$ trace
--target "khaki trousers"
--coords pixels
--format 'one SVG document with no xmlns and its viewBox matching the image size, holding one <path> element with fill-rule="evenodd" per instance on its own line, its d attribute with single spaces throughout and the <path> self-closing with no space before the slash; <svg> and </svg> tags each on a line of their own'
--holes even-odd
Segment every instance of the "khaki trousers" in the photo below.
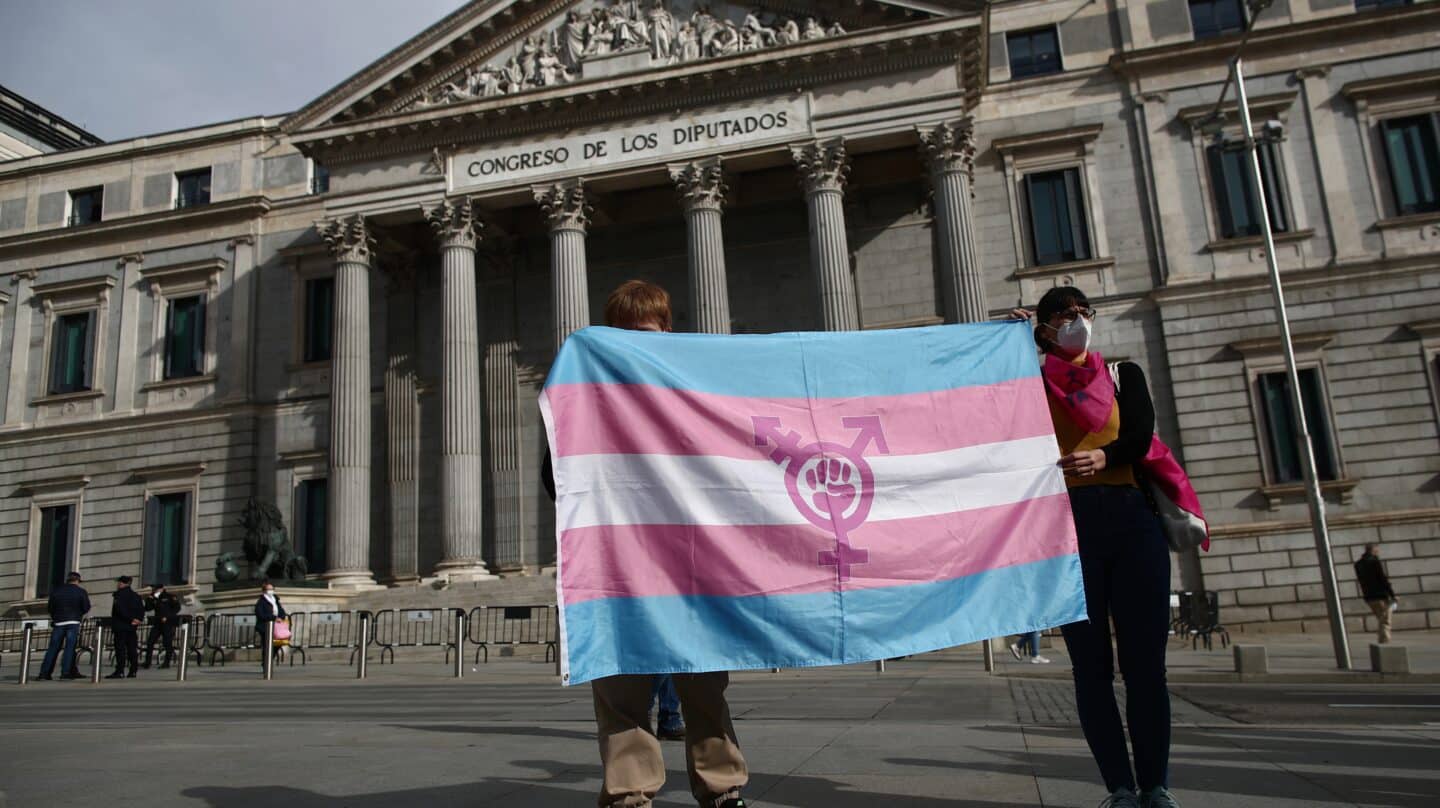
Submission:
<svg viewBox="0 0 1440 808">
<path fill-rule="evenodd" d="M 1384 644 L 1390 642 L 1391 638 L 1392 614 L 1389 599 L 1366 600 L 1377 620 L 1378 626 L 1377 634 L 1379 643 Z"/>
<path fill-rule="evenodd" d="M 649 805 L 665 781 L 665 769 L 659 741 L 653 733 L 649 716 L 653 677 L 649 675 L 623 675 L 594 680 L 592 687 L 604 777 L 598 805 L 605 807 L 641 808 Z M 673 675 L 686 727 L 686 759 L 692 793 L 701 806 L 709 806 L 736 795 L 748 781 L 748 767 L 740 751 L 724 692 L 728 684 L 728 672 Z"/>
</svg>

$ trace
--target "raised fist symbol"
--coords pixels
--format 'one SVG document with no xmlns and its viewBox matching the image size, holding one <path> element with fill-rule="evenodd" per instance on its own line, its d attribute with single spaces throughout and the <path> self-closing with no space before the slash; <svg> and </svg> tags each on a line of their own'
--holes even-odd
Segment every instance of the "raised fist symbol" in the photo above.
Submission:
<svg viewBox="0 0 1440 808">
<path fill-rule="evenodd" d="M 851 483 L 852 470 L 849 463 L 842 460 L 822 458 L 819 463 L 806 471 L 805 478 L 807 486 L 814 492 L 812 500 L 817 511 L 834 517 L 846 513 L 857 494 L 855 485 Z"/>
</svg>

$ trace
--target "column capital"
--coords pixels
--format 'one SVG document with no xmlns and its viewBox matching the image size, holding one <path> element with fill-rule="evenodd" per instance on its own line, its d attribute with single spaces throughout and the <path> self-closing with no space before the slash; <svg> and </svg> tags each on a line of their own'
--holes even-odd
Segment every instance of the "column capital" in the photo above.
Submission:
<svg viewBox="0 0 1440 808">
<path fill-rule="evenodd" d="M 953 121 L 945 122 L 933 127 L 917 129 L 921 144 L 921 150 L 931 170 L 940 173 L 962 171 L 973 179 L 976 148 L 973 117 L 967 116 Z"/>
<path fill-rule="evenodd" d="M 363 214 L 356 213 L 350 216 L 317 222 L 315 226 L 338 262 L 369 264 L 374 253 L 375 241 L 366 224 Z"/>
<path fill-rule="evenodd" d="M 592 209 L 586 202 L 583 187 L 583 179 L 570 180 L 531 187 L 535 200 L 541 207 L 551 230 L 576 230 L 584 232 L 589 222 L 589 215 Z"/>
<path fill-rule="evenodd" d="M 467 198 L 454 201 L 447 198 L 435 206 L 423 209 L 424 215 L 443 247 L 461 247 L 473 250 L 480 238 L 479 234 L 484 225 L 475 217 L 473 202 Z"/>
<path fill-rule="evenodd" d="M 676 186 L 685 210 L 721 210 L 729 189 L 725 181 L 720 157 L 713 158 L 668 166 L 669 175 Z"/>
<path fill-rule="evenodd" d="M 801 172 L 803 185 L 807 193 L 843 190 L 850 167 L 843 139 L 835 138 L 823 141 L 819 140 L 804 144 L 791 146 L 791 155 Z"/>
<path fill-rule="evenodd" d="M 1294 74 L 1295 78 L 1302 81 L 1309 78 L 1324 78 L 1328 76 L 1331 70 L 1331 65 L 1312 65 L 1298 68 Z"/>
</svg>

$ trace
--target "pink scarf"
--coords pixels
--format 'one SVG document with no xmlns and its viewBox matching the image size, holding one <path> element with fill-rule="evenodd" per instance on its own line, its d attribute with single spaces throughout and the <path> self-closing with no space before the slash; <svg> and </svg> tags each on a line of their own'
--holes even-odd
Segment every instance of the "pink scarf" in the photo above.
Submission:
<svg viewBox="0 0 1440 808">
<path fill-rule="evenodd" d="M 1116 386 L 1100 354 L 1090 350 L 1083 365 L 1077 365 L 1051 354 L 1047 354 L 1042 370 L 1045 386 L 1052 400 L 1079 426 L 1087 432 L 1098 432 L 1106 425 L 1115 406 Z M 1155 434 L 1145 457 L 1136 463 L 1139 472 L 1181 509 L 1205 522 L 1198 498 L 1188 477 L 1166 444 Z M 1208 535 L 1201 548 L 1209 550 Z"/>
</svg>

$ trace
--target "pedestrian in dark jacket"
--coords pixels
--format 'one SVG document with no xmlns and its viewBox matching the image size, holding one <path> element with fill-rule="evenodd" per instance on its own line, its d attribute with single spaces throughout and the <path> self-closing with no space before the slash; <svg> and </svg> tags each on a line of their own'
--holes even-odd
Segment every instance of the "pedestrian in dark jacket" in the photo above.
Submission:
<svg viewBox="0 0 1440 808">
<path fill-rule="evenodd" d="M 160 668 L 169 668 L 173 657 L 173 644 L 175 629 L 179 621 L 181 606 L 178 598 L 167 592 L 163 583 L 151 584 L 151 595 L 145 599 L 145 610 L 155 613 L 150 617 L 150 631 L 147 639 L 145 658 L 142 667 L 148 669 L 152 666 L 154 648 L 158 638 L 162 642 L 165 653 Z"/>
<path fill-rule="evenodd" d="M 288 614 L 285 610 L 274 590 L 274 585 L 266 578 L 262 583 L 262 593 L 255 606 L 255 629 L 258 635 L 257 642 L 257 647 L 264 648 L 270 623 L 278 619 L 283 620 L 288 618 Z M 274 656 L 278 656 L 279 648 L 271 648 L 270 653 Z"/>
<path fill-rule="evenodd" d="M 90 610 L 91 606 L 86 590 L 79 585 L 82 579 L 78 572 L 70 572 L 66 577 L 66 583 L 56 588 L 49 596 L 48 607 L 51 623 L 51 635 L 38 680 L 51 680 L 57 657 L 63 646 L 62 679 L 80 679 L 75 659 L 81 621 Z"/>
<path fill-rule="evenodd" d="M 1379 556 L 1378 545 L 1372 543 L 1366 545 L 1364 553 L 1354 565 L 1362 596 L 1371 609 L 1377 620 L 1377 639 L 1379 643 L 1388 643 L 1391 638 L 1391 616 L 1398 602 Z"/>
<path fill-rule="evenodd" d="M 133 678 L 137 676 L 139 651 L 137 629 L 144 622 L 145 608 L 142 598 L 131 589 L 131 576 L 120 576 L 117 580 L 117 588 L 112 601 L 111 627 L 113 632 L 116 670 L 106 678 L 115 679 L 126 677 Z"/>
</svg>

